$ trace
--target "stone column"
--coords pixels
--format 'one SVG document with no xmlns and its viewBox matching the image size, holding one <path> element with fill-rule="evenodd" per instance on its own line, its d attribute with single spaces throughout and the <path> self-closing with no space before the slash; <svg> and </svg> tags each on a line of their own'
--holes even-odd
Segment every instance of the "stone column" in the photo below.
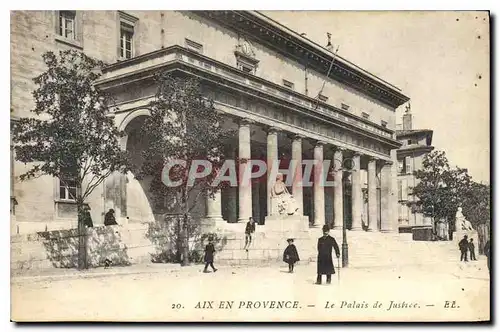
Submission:
<svg viewBox="0 0 500 332">
<path fill-rule="evenodd" d="M 352 225 L 351 230 L 356 231 L 362 230 L 362 222 L 361 218 L 362 214 L 363 200 L 360 167 L 360 153 L 355 152 L 352 158 L 352 213 Z"/>
<path fill-rule="evenodd" d="M 207 210 L 206 219 L 210 219 L 209 220 L 214 223 L 217 222 L 221 222 L 223 221 L 221 208 L 221 193 L 219 189 L 217 192 L 213 193 L 213 195 L 207 195 L 206 202 L 206 206 Z"/>
<path fill-rule="evenodd" d="M 299 215 L 303 215 L 303 197 L 302 174 L 302 139 L 303 137 L 299 135 L 295 135 L 292 139 L 292 162 L 295 164 L 294 179 L 292 186 L 292 195 L 293 195 L 297 205 Z"/>
<path fill-rule="evenodd" d="M 251 139 L 250 124 L 251 122 L 245 119 L 241 119 L 239 125 L 239 168 L 238 166 L 239 172 L 239 209 L 238 222 L 247 222 L 252 215 L 252 195 L 250 174 L 247 172 L 251 172 L 248 161 L 251 159 Z"/>
<path fill-rule="evenodd" d="M 238 187 L 231 186 L 225 189 L 225 196 L 227 200 L 224 207 L 227 211 L 226 216 L 227 221 L 231 223 L 237 222 L 238 216 L 237 206 L 238 204 Z M 231 146 L 228 155 L 228 157 L 233 160 L 236 160 L 236 148 Z"/>
<path fill-rule="evenodd" d="M 369 158 L 368 165 L 368 231 L 378 231 L 377 218 L 378 211 L 377 204 L 377 189 L 376 166 L 376 159 L 371 157 Z"/>
<path fill-rule="evenodd" d="M 393 149 L 390 153 L 392 163 L 391 168 L 391 172 L 390 176 L 391 182 L 391 193 L 390 197 L 391 214 L 391 232 L 399 232 L 398 215 L 398 205 L 399 207 L 398 198 L 398 182 L 397 177 L 398 169 L 397 150 Z"/>
<path fill-rule="evenodd" d="M 267 173 L 266 171 L 267 177 L 267 215 L 270 216 L 276 213 L 272 210 L 271 193 L 275 179 L 271 179 L 272 173 L 272 169 L 275 165 L 275 164 L 278 159 L 278 129 L 274 127 L 269 127 L 267 133 Z M 274 176 L 275 178 L 278 172 Z"/>
<path fill-rule="evenodd" d="M 385 160 L 381 170 L 381 232 L 390 232 L 392 229 L 391 223 L 392 217 L 392 207 L 390 203 L 391 191 L 391 175 L 392 163 Z"/>
<path fill-rule="evenodd" d="M 314 148 L 314 158 L 315 162 L 314 171 L 313 196 L 314 202 L 314 215 L 313 223 L 312 227 L 318 227 L 322 226 L 325 222 L 325 208 L 323 174 L 323 148 L 324 142 L 318 141 Z"/>
<path fill-rule="evenodd" d="M 334 153 L 334 157 L 332 162 L 334 166 L 334 180 L 335 184 L 334 189 L 334 229 L 342 229 L 343 225 L 343 203 L 343 184 L 342 180 L 343 174 L 342 166 L 343 158 L 343 151 L 345 150 L 337 147 Z"/>
</svg>

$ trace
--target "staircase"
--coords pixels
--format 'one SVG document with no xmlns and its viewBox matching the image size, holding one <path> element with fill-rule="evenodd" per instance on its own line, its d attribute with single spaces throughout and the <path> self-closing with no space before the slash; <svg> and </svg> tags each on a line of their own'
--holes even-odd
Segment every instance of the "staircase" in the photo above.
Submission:
<svg viewBox="0 0 500 332">
<path fill-rule="evenodd" d="M 347 239 L 349 251 L 349 267 L 359 268 L 366 267 L 384 267 L 414 265 L 427 265 L 457 262 L 461 256 L 458 248 L 458 241 L 463 237 L 457 234 L 452 241 L 414 241 L 411 234 L 368 232 L 361 231 L 357 232 L 347 231 Z M 223 233 L 224 240 L 219 244 L 216 258 L 217 262 L 230 265 L 260 265 L 281 262 L 283 252 L 287 245 L 287 234 L 267 232 L 265 226 L 257 225 L 253 236 L 252 243 L 248 251 L 243 249 L 245 244 L 244 233 L 245 224 L 232 224 L 232 229 L 225 229 Z M 316 261 L 317 252 L 316 250 L 317 240 L 321 235 L 321 228 L 312 228 L 294 236 L 296 245 L 302 264 Z M 335 238 L 341 251 L 342 237 L 342 231 L 332 230 L 329 234 Z M 478 256 L 476 235 L 476 256 Z"/>
</svg>

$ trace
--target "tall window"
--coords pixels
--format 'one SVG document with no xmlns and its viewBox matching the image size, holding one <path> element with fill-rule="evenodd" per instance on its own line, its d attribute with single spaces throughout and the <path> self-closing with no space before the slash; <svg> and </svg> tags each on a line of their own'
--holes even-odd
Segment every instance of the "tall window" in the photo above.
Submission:
<svg viewBox="0 0 500 332">
<path fill-rule="evenodd" d="M 405 170 L 406 174 L 411 174 L 413 172 L 412 165 L 412 160 L 411 156 L 406 156 L 405 159 Z"/>
<path fill-rule="evenodd" d="M 60 35 L 66 38 L 74 40 L 76 39 L 76 15 L 75 11 L 59 11 L 59 35 Z"/>
<path fill-rule="evenodd" d="M 64 200 L 72 200 L 72 201 L 76 200 L 77 188 L 77 172 L 75 168 L 71 168 L 63 172 L 59 179 L 59 199 Z"/>
<path fill-rule="evenodd" d="M 133 44 L 134 30 L 134 26 L 121 21 L 120 26 L 120 57 L 125 59 L 129 59 L 132 58 L 133 54 Z"/>
</svg>

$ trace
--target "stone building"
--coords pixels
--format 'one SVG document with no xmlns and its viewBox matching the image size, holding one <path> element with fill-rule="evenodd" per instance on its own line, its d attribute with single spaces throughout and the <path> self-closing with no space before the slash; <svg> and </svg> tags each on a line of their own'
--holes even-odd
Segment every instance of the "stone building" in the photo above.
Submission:
<svg viewBox="0 0 500 332">
<path fill-rule="evenodd" d="M 398 168 L 398 153 L 414 153 L 421 150 L 398 150 L 401 138 L 409 134 L 403 131 L 397 138 L 395 130 L 396 108 L 410 100 L 398 88 L 258 12 L 240 11 L 199 11 L 195 12 L 161 11 L 15 11 L 11 13 L 11 75 L 12 99 L 11 119 L 27 116 L 33 105 L 31 94 L 35 87 L 31 79 L 44 70 L 41 55 L 47 51 L 78 49 L 109 64 L 97 85 L 116 97 L 118 109 L 114 115 L 117 127 L 128 135 L 122 140 L 123 148 L 138 156 L 143 143 L 137 133 L 148 112 L 145 107 L 155 93 L 150 74 L 161 69 L 201 78 L 207 94 L 215 100 L 217 109 L 227 115 L 227 126 L 239 130 L 233 146 L 228 147 L 230 153 L 241 158 L 263 158 L 269 162 L 283 156 L 293 159 L 338 160 L 352 159 L 354 169 L 350 172 L 335 171 L 343 178 L 342 185 L 326 189 L 316 182 L 312 188 L 296 186 L 290 189 L 298 201 L 307 227 L 315 228 L 327 223 L 340 230 L 344 217 L 350 231 L 398 232 Z M 69 199 L 68 190 L 56 178 L 44 177 L 21 183 L 17 178 L 27 167 L 13 161 L 11 194 L 12 202 L 13 233 L 21 233 L 74 227 L 76 223 L 75 204 Z M 149 203 L 144 183 L 137 181 L 132 174 L 111 176 L 89 200 L 95 225 L 102 225 L 105 211 L 113 207 L 121 225 L 139 224 L 155 218 L 154 207 Z M 269 191 L 264 184 L 225 190 L 198 207 L 196 213 L 203 220 L 215 223 L 240 224 L 253 215 L 261 224 L 265 221 Z M 419 132 L 409 138 L 431 141 L 427 132 Z"/>
<path fill-rule="evenodd" d="M 412 188 L 418 184 L 418 180 L 414 174 L 414 172 L 422 168 L 423 157 L 434 150 L 432 142 L 433 131 L 428 129 L 413 129 L 412 124 L 412 116 L 409 107 L 403 117 L 403 121 L 402 130 L 396 130 L 396 137 L 403 145 L 397 150 L 398 168 L 397 180 L 398 182 L 398 199 L 399 205 L 398 216 L 399 232 L 412 232 L 412 228 L 423 226 L 432 226 L 431 218 L 424 216 L 415 204 L 418 198 L 412 194 Z"/>
</svg>

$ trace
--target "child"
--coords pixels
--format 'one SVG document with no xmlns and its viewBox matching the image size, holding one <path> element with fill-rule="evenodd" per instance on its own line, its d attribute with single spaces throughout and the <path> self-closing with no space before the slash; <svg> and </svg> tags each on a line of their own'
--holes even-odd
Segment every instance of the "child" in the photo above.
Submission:
<svg viewBox="0 0 500 332">
<path fill-rule="evenodd" d="M 299 257 L 297 250 L 294 244 L 293 245 L 294 240 L 290 238 L 291 239 L 287 239 L 288 245 L 284 252 L 283 257 L 283 261 L 289 264 L 289 273 L 293 273 L 294 265 L 296 262 L 300 260 Z"/>
<path fill-rule="evenodd" d="M 214 273 L 218 270 L 214 267 L 213 263 L 214 259 L 215 248 L 213 242 L 213 240 L 210 236 L 208 240 L 210 242 L 206 245 L 204 259 L 205 263 L 205 267 L 203 271 L 204 273 L 208 273 L 207 267 L 210 265 L 213 270 Z"/>
</svg>

